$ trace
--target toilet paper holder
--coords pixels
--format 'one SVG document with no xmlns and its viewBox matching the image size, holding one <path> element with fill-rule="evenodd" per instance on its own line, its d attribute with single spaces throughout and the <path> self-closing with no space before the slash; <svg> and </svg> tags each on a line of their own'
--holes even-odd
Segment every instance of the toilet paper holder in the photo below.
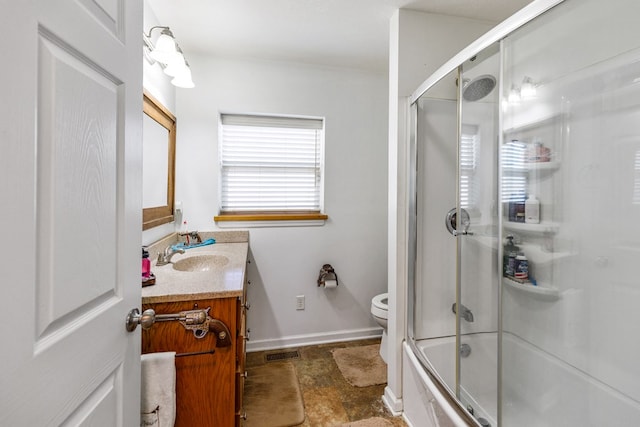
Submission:
<svg viewBox="0 0 640 427">
<path fill-rule="evenodd" d="M 330 280 L 335 280 L 337 287 L 338 283 L 338 278 L 333 267 L 329 264 L 324 264 L 320 270 L 318 279 L 317 283 L 319 287 L 325 285 L 325 281 Z"/>
</svg>

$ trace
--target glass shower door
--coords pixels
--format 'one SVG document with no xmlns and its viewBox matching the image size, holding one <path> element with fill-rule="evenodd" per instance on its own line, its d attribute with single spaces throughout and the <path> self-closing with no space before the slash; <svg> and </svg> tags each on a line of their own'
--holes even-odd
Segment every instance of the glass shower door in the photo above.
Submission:
<svg viewBox="0 0 640 427">
<path fill-rule="evenodd" d="M 461 402 L 479 421 L 497 425 L 497 362 L 498 300 L 499 280 L 497 256 L 498 250 L 497 154 L 500 59 L 499 44 L 487 48 L 461 65 L 461 84 L 459 89 L 460 119 L 458 146 L 458 180 L 457 203 L 459 231 L 463 221 L 468 221 L 468 232 L 457 237 L 458 266 L 458 341 L 457 346 L 458 376 L 457 393 Z"/>
<path fill-rule="evenodd" d="M 503 280 L 502 303 L 502 426 L 636 426 L 640 417 L 640 363 L 640 324 L 634 316 L 640 303 L 640 286 L 636 269 L 640 255 L 640 29 L 635 18 L 640 12 L 640 4 L 633 0 L 583 0 L 565 2 L 504 39 L 504 94 L 502 183 L 520 181 L 521 197 L 503 192 L 503 234 L 511 234 L 527 262 L 528 275 L 519 278 L 510 273 Z"/>
<path fill-rule="evenodd" d="M 437 83 L 411 107 L 414 132 L 411 139 L 412 155 L 410 192 L 415 203 L 411 208 L 410 237 L 416 240 L 410 243 L 413 253 L 409 256 L 414 263 L 408 268 L 411 282 L 409 300 L 412 321 L 409 325 L 409 335 L 417 350 L 417 354 L 427 366 L 431 365 L 433 371 L 453 393 L 456 387 L 455 352 L 456 317 L 451 309 L 456 300 L 455 274 L 456 258 L 455 240 L 444 226 L 444 217 L 448 210 L 456 207 L 457 111 L 456 88 L 457 69 Z"/>
</svg>

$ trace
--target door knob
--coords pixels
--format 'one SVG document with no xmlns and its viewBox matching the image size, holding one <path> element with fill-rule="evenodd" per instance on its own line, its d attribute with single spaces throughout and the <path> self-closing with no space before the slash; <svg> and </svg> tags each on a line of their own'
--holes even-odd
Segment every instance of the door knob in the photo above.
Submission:
<svg viewBox="0 0 640 427">
<path fill-rule="evenodd" d="M 156 320 L 155 310 L 151 309 L 146 309 L 141 315 L 137 308 L 133 308 L 128 314 L 126 320 L 126 329 L 129 333 L 135 331 L 138 325 L 142 326 L 143 330 L 146 330 L 152 327 Z"/>
</svg>

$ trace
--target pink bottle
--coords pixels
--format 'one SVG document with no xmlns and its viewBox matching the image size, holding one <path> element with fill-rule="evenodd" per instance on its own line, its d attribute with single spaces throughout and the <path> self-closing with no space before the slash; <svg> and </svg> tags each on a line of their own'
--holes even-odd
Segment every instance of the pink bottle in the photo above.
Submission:
<svg viewBox="0 0 640 427">
<path fill-rule="evenodd" d="M 149 278 L 150 276 L 151 271 L 150 270 L 150 266 L 149 253 L 146 247 L 142 247 L 142 277 L 145 278 Z"/>
</svg>

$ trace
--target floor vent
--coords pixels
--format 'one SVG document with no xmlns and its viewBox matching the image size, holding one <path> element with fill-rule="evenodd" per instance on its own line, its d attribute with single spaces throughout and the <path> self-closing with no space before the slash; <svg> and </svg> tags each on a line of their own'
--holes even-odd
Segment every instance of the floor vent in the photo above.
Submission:
<svg viewBox="0 0 640 427">
<path fill-rule="evenodd" d="M 296 350 L 292 351 L 280 352 L 265 354 L 265 358 L 266 362 L 278 361 L 288 359 L 296 359 L 300 357 L 299 352 Z"/>
</svg>

